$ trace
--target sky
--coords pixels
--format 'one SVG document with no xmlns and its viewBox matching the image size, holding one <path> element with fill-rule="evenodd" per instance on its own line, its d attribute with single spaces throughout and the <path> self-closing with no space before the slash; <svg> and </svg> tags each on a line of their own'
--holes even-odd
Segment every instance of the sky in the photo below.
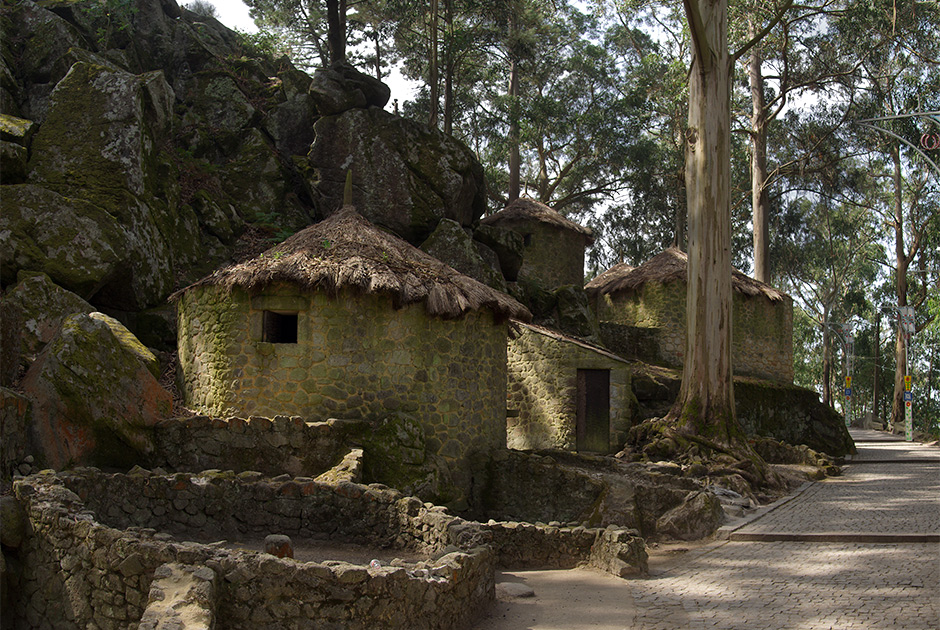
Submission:
<svg viewBox="0 0 940 630">
<path fill-rule="evenodd" d="M 249 33 L 254 33 L 259 30 L 250 16 L 248 6 L 240 0 L 207 0 L 215 6 L 218 14 L 217 19 L 227 27 Z M 413 82 L 406 81 L 395 68 L 385 81 L 392 93 L 390 101 L 386 108 L 390 110 L 392 101 L 396 98 L 400 102 L 412 99 L 416 86 Z M 181 0 L 179 4 L 187 4 L 188 0 Z"/>
</svg>

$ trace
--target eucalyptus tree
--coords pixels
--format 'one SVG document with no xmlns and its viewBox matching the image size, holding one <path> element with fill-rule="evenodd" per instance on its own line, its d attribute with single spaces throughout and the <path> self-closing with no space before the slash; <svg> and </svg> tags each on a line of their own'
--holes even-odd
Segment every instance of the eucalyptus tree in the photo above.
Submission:
<svg viewBox="0 0 940 630">
<path fill-rule="evenodd" d="M 866 132 L 867 128 L 859 129 L 856 142 L 870 151 L 870 170 L 881 174 L 886 185 L 884 203 L 875 208 L 889 228 L 893 245 L 893 258 L 888 264 L 894 277 L 896 306 L 922 308 L 928 296 L 928 271 L 938 264 L 935 251 L 924 247 L 929 235 L 940 228 L 940 183 L 938 177 L 911 147 L 916 144 L 921 134 L 919 120 L 908 114 L 940 109 L 940 7 L 937 3 L 912 0 L 860 0 L 852 3 L 837 22 L 840 45 L 861 53 L 856 80 L 857 97 L 853 115 L 859 119 L 877 119 L 884 132 Z M 899 427 L 903 417 L 903 370 L 896 370 L 892 422 Z M 908 365 L 904 336 L 899 330 L 895 346 L 896 366 Z M 923 317 L 917 325 L 922 328 L 931 320 Z M 915 262 L 925 273 L 916 273 Z"/>
</svg>

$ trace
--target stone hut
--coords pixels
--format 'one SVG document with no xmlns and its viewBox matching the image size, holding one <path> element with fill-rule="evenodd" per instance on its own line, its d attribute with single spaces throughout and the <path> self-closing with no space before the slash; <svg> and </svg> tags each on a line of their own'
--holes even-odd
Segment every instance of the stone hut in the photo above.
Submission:
<svg viewBox="0 0 940 630">
<path fill-rule="evenodd" d="M 594 239 L 592 231 L 571 221 L 544 204 L 528 198 L 519 198 L 510 203 L 506 208 L 481 220 L 482 224 L 509 229 L 521 235 L 525 246 L 523 263 L 519 273 L 519 280 L 534 283 L 543 289 L 551 291 L 561 286 L 570 285 L 582 287 L 584 279 L 584 249 L 593 243 Z"/>
<path fill-rule="evenodd" d="M 507 445 L 515 449 L 559 449 L 582 452 L 607 453 L 619 450 L 631 425 L 635 405 L 631 389 L 631 374 L 628 362 L 604 349 L 541 326 L 514 322 L 508 349 L 508 398 Z"/>
<path fill-rule="evenodd" d="M 531 318 L 527 310 L 514 299 L 461 274 L 395 236 L 379 230 L 349 207 L 298 233 L 254 259 L 220 270 L 178 293 L 179 351 L 186 404 L 199 412 L 217 416 L 296 415 L 312 422 L 335 418 L 377 421 L 397 412 L 413 416 L 423 428 L 427 451 L 457 465 L 471 455 L 505 447 L 506 344 L 509 318 Z"/>
<path fill-rule="evenodd" d="M 653 364 L 681 368 L 683 364 L 686 334 L 687 255 L 678 249 L 670 248 L 635 269 L 625 265 L 614 267 L 591 282 L 586 287 L 599 322 L 603 344 L 622 356 L 635 357 Z M 789 383 L 793 380 L 792 317 L 792 299 L 787 295 L 738 271 L 733 269 L 733 364 L 735 374 Z"/>
</svg>

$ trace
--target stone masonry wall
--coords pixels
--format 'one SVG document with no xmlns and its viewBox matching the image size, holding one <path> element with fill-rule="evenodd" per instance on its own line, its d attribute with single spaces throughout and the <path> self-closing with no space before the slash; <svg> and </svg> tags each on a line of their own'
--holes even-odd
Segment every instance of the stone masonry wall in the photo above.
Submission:
<svg viewBox="0 0 940 630">
<path fill-rule="evenodd" d="M 686 320 L 686 285 L 682 281 L 663 284 L 648 281 L 637 293 L 625 292 L 615 295 L 604 295 L 597 298 L 596 306 L 605 345 L 625 356 L 633 356 L 658 365 L 681 368 L 684 360 Z M 783 303 L 770 301 L 760 296 L 751 297 L 735 292 L 733 296 L 733 328 L 732 337 L 733 365 L 735 374 L 783 382 L 793 382 L 792 322 L 792 301 L 787 296 Z M 645 334 L 652 337 L 651 343 L 637 340 Z"/>
<path fill-rule="evenodd" d="M 216 626 L 237 629 L 412 627 L 416 628 L 456 628 L 465 626 L 494 598 L 494 557 L 491 548 L 475 546 L 487 536 L 483 528 L 385 488 L 346 483 L 329 485 L 301 479 L 259 481 L 222 474 L 160 476 L 144 472 L 134 475 L 105 475 L 92 468 L 59 475 L 45 474 L 17 481 L 14 489 L 28 516 L 31 532 L 19 551 L 22 567 L 14 628 L 61 629 L 96 627 L 105 630 L 135 627 L 144 611 L 155 571 L 167 563 L 206 566 L 217 574 Z M 341 563 L 302 563 L 263 554 L 191 542 L 175 542 L 165 533 L 278 532 L 296 536 L 312 536 L 431 552 L 458 549 L 436 560 L 434 571 L 409 571 L 401 567 L 368 568 Z"/>
<path fill-rule="evenodd" d="M 422 303 L 394 309 L 389 297 L 342 292 L 334 298 L 321 293 L 299 294 L 289 286 L 251 297 L 237 290 L 228 296 L 215 287 L 193 289 L 182 296 L 178 305 L 180 352 L 186 402 L 201 412 L 216 415 L 296 415 L 313 422 L 333 417 L 373 420 L 398 410 L 412 415 L 423 422 L 429 450 L 460 466 L 470 454 L 490 452 L 505 445 L 506 324 L 496 324 L 488 311 L 476 311 L 454 321 L 428 317 Z M 263 310 L 298 312 L 298 343 L 269 343 L 261 341 Z"/>
<path fill-rule="evenodd" d="M 507 400 L 508 408 L 518 412 L 518 416 L 507 418 L 507 445 L 514 449 L 552 449 L 575 450 L 577 446 L 576 431 L 577 403 L 577 369 L 610 369 L 610 448 L 619 451 L 632 422 L 633 400 L 629 367 L 627 363 L 586 345 L 554 335 L 544 334 L 531 327 L 521 325 L 519 335 L 510 341 L 508 349 L 508 377 Z"/>
<path fill-rule="evenodd" d="M 505 226 L 524 236 L 529 235 L 529 241 L 525 248 L 523 263 L 519 273 L 520 279 L 527 280 L 547 290 L 567 285 L 584 286 L 584 255 L 585 245 L 584 236 L 575 232 L 551 225 L 536 222 L 524 223 L 509 224 Z"/>
<path fill-rule="evenodd" d="M 286 473 L 296 476 L 317 476 L 337 464 L 349 450 L 349 445 L 370 428 L 365 422 L 331 419 L 325 422 L 306 422 L 300 416 L 251 417 L 209 418 L 202 415 L 188 418 L 176 418 L 165 420 L 154 427 L 155 453 L 151 456 L 150 465 L 173 471 L 195 471 L 211 469 L 233 470 L 237 472 L 256 471 L 270 475 Z"/>
</svg>

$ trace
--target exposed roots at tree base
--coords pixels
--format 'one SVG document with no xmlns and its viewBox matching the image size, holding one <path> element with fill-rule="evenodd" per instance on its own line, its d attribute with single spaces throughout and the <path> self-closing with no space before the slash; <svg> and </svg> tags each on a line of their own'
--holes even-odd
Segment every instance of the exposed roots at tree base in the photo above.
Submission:
<svg viewBox="0 0 940 630">
<path fill-rule="evenodd" d="M 839 474 L 840 470 L 829 460 L 805 447 L 795 447 L 767 438 L 750 438 L 728 443 L 718 441 L 698 435 L 681 432 L 667 419 L 652 418 L 630 429 L 623 451 L 617 457 L 634 461 L 670 461 L 678 464 L 695 476 L 706 477 L 712 482 L 757 500 L 761 503 L 787 492 L 794 485 L 794 479 L 779 474 L 771 464 L 797 464 L 817 469 L 816 477 Z M 771 458 L 770 463 L 763 457 L 762 453 Z"/>
</svg>

